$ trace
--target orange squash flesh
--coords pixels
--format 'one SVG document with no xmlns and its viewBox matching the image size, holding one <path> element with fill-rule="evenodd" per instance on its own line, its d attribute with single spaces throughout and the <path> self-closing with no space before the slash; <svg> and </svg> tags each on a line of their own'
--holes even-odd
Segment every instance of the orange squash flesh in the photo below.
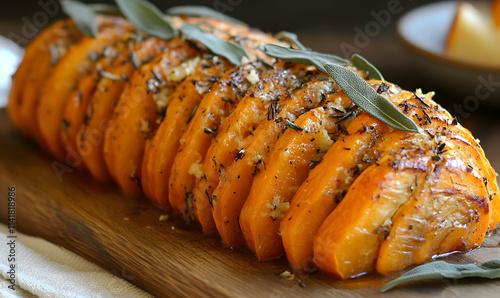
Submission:
<svg viewBox="0 0 500 298">
<path fill-rule="evenodd" d="M 168 184 L 170 173 L 174 159 L 179 147 L 179 141 L 187 126 L 193 110 L 201 101 L 203 96 L 222 75 L 226 71 L 233 67 L 230 63 L 224 60 L 204 59 L 198 66 L 193 75 L 186 78 L 176 89 L 168 106 L 165 118 L 159 127 L 153 138 L 147 142 L 142 166 L 142 188 L 146 196 L 158 205 L 168 210 L 170 206 L 168 199 Z"/>
<path fill-rule="evenodd" d="M 329 117 L 345 107 L 351 105 L 350 101 L 343 93 L 339 96 L 341 100 L 337 104 L 328 103 L 323 107 L 315 108 L 300 116 L 294 123 L 304 130 L 296 130 L 288 127 L 283 135 L 277 142 L 264 164 L 264 169 L 257 173 L 254 179 L 247 199 L 242 207 L 239 221 L 241 229 L 247 245 L 256 255 L 259 260 L 270 260 L 281 256 L 284 252 L 279 229 L 280 224 L 296 191 L 308 176 L 312 161 L 319 161 L 332 145 L 342 130 L 349 124 L 353 117 L 345 119 L 337 124 L 338 118 Z"/>
<path fill-rule="evenodd" d="M 343 279 L 373 270 L 380 243 L 383 239 L 385 226 L 389 224 L 388 221 L 401 205 L 408 201 L 411 195 L 411 188 L 416 184 L 416 174 L 414 170 L 396 170 L 392 166 L 385 164 L 378 165 L 374 164 L 364 171 L 353 183 L 342 201 L 327 218 L 319 230 L 314 242 L 314 260 L 320 269 Z"/>
<path fill-rule="evenodd" d="M 76 139 L 76 135 L 79 130 L 81 124 L 84 120 L 87 105 L 90 97 L 95 90 L 97 84 L 95 76 L 97 74 L 89 74 L 80 80 L 78 84 L 77 90 L 73 91 L 69 97 L 63 112 L 60 133 L 60 137 L 62 145 L 65 149 L 66 152 L 77 152 Z M 86 168 L 82 162 L 75 164 L 76 168 L 81 170 Z"/>
<path fill-rule="evenodd" d="M 104 77 L 99 80 L 98 85 L 95 92 L 90 99 L 86 113 L 85 120 L 82 124 L 76 138 L 78 152 L 88 170 L 96 180 L 103 181 L 109 181 L 111 178 L 105 162 L 103 150 L 104 142 L 104 136 L 113 113 L 116 104 L 124 90 L 128 82 L 136 70 L 133 61 L 129 58 L 134 55 L 140 64 L 161 52 L 163 47 L 166 46 L 166 41 L 156 38 L 148 38 L 143 42 L 136 44 L 132 50 L 134 54 L 129 53 L 125 60 L 117 59 L 109 72 L 111 74 L 121 78 L 117 81 Z"/>
<path fill-rule="evenodd" d="M 64 161 L 66 156 L 66 152 L 63 147 L 60 138 L 60 132 L 64 105 L 73 90 L 84 72 L 89 70 L 92 65 L 89 55 L 92 52 L 99 54 L 108 46 L 123 36 L 131 28 L 122 18 L 116 18 L 116 25 L 105 28 L 101 30 L 96 38 L 85 37 L 62 58 L 56 66 L 46 83 L 46 89 L 40 100 L 37 112 L 38 122 L 41 132 L 47 143 L 51 153 L 58 161 Z"/>
<path fill-rule="evenodd" d="M 168 42 L 168 49 L 152 61 L 144 65 L 130 78 L 129 87 L 122 93 L 105 134 L 104 145 L 104 156 L 107 167 L 112 177 L 125 192 L 131 194 L 138 194 L 141 190 L 141 177 L 142 161 L 146 140 L 151 132 L 156 130 L 159 108 L 164 107 L 168 102 L 172 93 L 180 82 L 168 79 L 168 74 L 181 64 L 184 60 L 191 59 L 199 55 L 200 51 L 189 43 L 177 37 Z M 154 99 L 154 95 L 158 95 L 158 100 Z M 161 76 L 161 81 L 157 78 L 157 76 Z"/>
<path fill-rule="evenodd" d="M 243 156 L 225 168 L 225 174 L 220 176 L 220 180 L 213 194 L 213 215 L 218 232 L 226 246 L 240 246 L 244 244 L 244 240 L 240 230 L 238 218 L 242 207 L 248 195 L 255 174 L 265 163 L 269 154 L 277 140 L 282 134 L 286 125 L 286 119 L 291 120 L 308 110 L 315 107 L 326 98 L 333 102 L 332 96 L 337 98 L 332 82 L 322 81 L 314 79 L 279 101 L 277 107 L 271 107 L 271 115 L 253 133 L 254 137 L 245 149 Z M 274 111 L 275 115 L 271 116 Z"/>
<path fill-rule="evenodd" d="M 13 77 L 8 106 L 9 114 L 15 125 L 26 135 L 33 137 L 42 148 L 46 149 L 47 145 L 40 132 L 36 119 L 36 111 L 40 96 L 44 93 L 46 81 L 58 61 L 67 51 L 72 46 L 80 39 L 82 35 L 71 20 L 62 20 L 55 23 L 38 36 L 26 47 L 24 57 L 16 73 Z M 57 57 L 52 57 L 51 52 L 51 46 L 53 51 L 57 50 Z"/>
<path fill-rule="evenodd" d="M 433 170 L 433 149 L 434 143 L 428 139 L 427 135 L 415 134 L 394 130 L 380 134 L 379 141 L 372 149 L 375 155 L 365 154 L 365 158 L 373 159 L 377 161 L 363 171 L 350 187 L 345 197 L 321 225 L 314 239 L 314 261 L 320 269 L 343 279 L 365 273 L 373 270 L 380 244 L 391 229 L 390 220 L 399 207 L 409 201 L 415 193 L 413 190 L 425 182 L 426 173 Z M 353 218 L 354 214 L 347 216 L 359 207 L 357 219 Z M 306 254 L 301 261 L 309 265 L 304 260 L 310 262 L 310 257 Z"/>
<path fill-rule="evenodd" d="M 189 222 L 193 219 L 192 208 L 192 190 L 197 179 L 202 178 L 198 167 L 202 163 L 212 139 L 214 135 L 205 133 L 205 128 L 209 128 L 213 131 L 218 131 L 222 120 L 226 118 L 234 109 L 236 105 L 243 97 L 248 89 L 252 84 L 248 79 L 248 75 L 254 71 L 261 74 L 265 71 L 265 67 L 260 63 L 247 63 L 237 67 L 224 75 L 203 98 L 193 116 L 190 120 L 187 128 L 180 140 L 179 149 L 175 157 L 172 167 L 168 184 L 169 188 L 168 197 L 170 205 L 175 213 L 179 215 Z"/>
<path fill-rule="evenodd" d="M 168 104 L 172 93 L 185 76 L 179 76 L 179 72 L 190 72 L 188 64 L 185 70 L 169 69 L 179 61 L 185 62 L 184 60 L 193 58 L 205 50 L 204 46 L 190 41 L 182 41 L 183 45 L 171 46 L 166 53 L 178 51 L 178 56 L 165 56 L 156 69 L 151 62 L 140 70 L 145 77 L 130 80 L 132 86 L 128 91 L 133 92 L 133 96 L 123 96 L 118 103 L 117 110 L 137 109 L 133 116 L 125 118 L 124 113 L 119 117 L 114 116 L 106 133 L 104 153 L 107 166 L 112 177 L 126 193 L 140 193 L 142 181 L 142 161 L 146 139 L 153 135 L 158 125 L 157 121 L 161 122 L 162 118 L 154 115 L 154 103 L 151 99 L 156 96 L 147 93 L 147 89 L 154 89 L 147 86 L 157 75 L 164 76 L 161 86 L 165 81 L 168 87 L 160 86 L 155 90 L 167 97 L 161 100 Z M 247 26 L 234 26 L 230 25 L 220 28 L 209 26 L 210 21 L 205 18 L 187 18 L 187 22 L 200 22 L 200 26 L 225 40 L 227 39 L 236 41 L 237 34 L 248 31 Z M 256 34 L 255 39 L 248 42 L 242 41 L 252 58 L 259 51 L 260 40 L 268 40 L 270 35 L 262 34 Z M 164 109 L 158 109 L 159 115 L 164 115 Z M 174 76 L 178 79 L 167 79 Z M 147 132 L 141 134 L 141 130 Z M 180 38 L 174 38 L 172 41 Z"/>
<path fill-rule="evenodd" d="M 365 113 L 362 113 L 348 126 L 345 134 L 339 137 L 338 141 L 330 148 L 321 161 L 311 172 L 307 179 L 301 186 L 293 198 L 285 218 L 281 223 L 280 232 L 288 260 L 293 267 L 300 270 L 310 271 L 315 270 L 316 266 L 313 261 L 313 240 L 320 226 L 340 201 L 357 174 L 361 173 L 380 152 L 372 147 L 382 140 L 379 137 L 392 129 Z M 400 90 L 390 91 L 396 86 L 392 86 L 381 94 L 392 98 L 392 101 L 398 104 L 407 98 L 399 94 Z M 373 87 L 377 90 L 381 83 L 380 81 L 372 81 Z"/>
<path fill-rule="evenodd" d="M 381 246 L 376 265 L 377 271 L 383 274 L 402 269 L 408 266 L 431 260 L 434 255 L 460 250 L 465 250 L 477 247 L 483 240 L 489 225 L 489 221 L 480 219 L 488 216 L 487 194 L 481 179 L 455 168 L 452 160 L 444 160 L 442 165 L 438 167 L 436 171 L 428 173 L 427 182 L 421 191 L 407 204 L 398 210 L 392 221 L 392 227 L 389 235 Z"/>
<path fill-rule="evenodd" d="M 348 126 L 347 130 L 324 156 L 322 162 L 314 168 L 308 178 L 301 186 L 293 198 L 285 219 L 281 223 L 280 232 L 288 260 L 294 268 L 307 271 L 315 270 L 316 266 L 313 260 L 313 240 L 318 230 L 326 218 L 338 204 L 355 178 L 360 173 L 372 162 L 378 159 L 385 147 L 379 148 L 381 142 L 392 142 L 385 148 L 400 148 L 398 141 L 406 135 L 402 132 L 395 132 L 393 137 L 386 133 L 393 130 L 376 120 L 368 114 L 364 113 L 359 116 Z M 383 93 L 396 103 L 404 102 L 408 96 L 404 94 L 394 94 L 388 91 Z M 375 88 L 379 88 L 380 82 L 373 82 Z"/>
<path fill-rule="evenodd" d="M 482 182 L 481 155 L 477 148 L 461 137 L 461 127 L 451 121 L 449 114 L 439 111 L 439 107 L 428 100 L 426 108 L 417 104 L 415 95 L 404 91 L 398 98 L 403 99 L 401 107 L 425 129 L 425 134 L 413 134 L 397 131 L 381 135 L 382 141 L 373 150 L 385 152 L 377 164 L 389 159 L 386 163 L 401 173 L 409 169 L 421 171 L 425 176 L 419 173 L 413 188 L 418 190 L 412 195 L 412 199 L 425 197 L 427 201 L 423 205 L 430 207 L 440 205 L 443 210 L 443 218 L 456 218 L 455 223 L 438 223 L 444 227 L 437 233 L 435 227 L 431 232 L 417 226 L 416 230 L 423 233 L 426 237 L 406 237 L 402 230 L 395 233 L 398 246 L 387 248 L 383 259 L 377 267 L 378 272 L 386 273 L 428 260 L 434 255 L 459 249 L 467 249 L 480 244 L 491 221 L 487 211 L 481 214 L 481 220 L 476 227 L 477 235 L 468 238 L 464 236 L 464 230 L 453 224 L 464 220 L 464 210 L 476 210 L 486 204 L 488 196 L 484 182 Z M 314 251 L 315 261 L 319 268 L 341 278 L 345 278 L 373 270 L 377 258 L 379 246 L 383 238 L 377 240 L 373 233 L 365 238 L 363 257 L 349 252 L 355 249 L 348 246 L 360 247 L 360 243 L 353 240 L 353 233 L 360 230 L 359 222 L 354 222 L 343 215 L 338 219 L 331 219 L 349 209 L 344 203 L 348 196 L 355 196 L 354 185 L 366 175 L 366 170 L 352 185 L 343 201 L 328 217 L 322 225 L 315 238 Z M 449 181 L 463 181 L 468 172 L 472 172 L 476 182 L 474 188 L 485 195 L 473 201 L 479 201 L 478 206 L 471 207 L 460 190 L 454 191 L 453 196 L 449 193 L 452 188 L 449 182 L 442 192 L 421 194 L 419 190 L 426 181 L 421 179 L 434 173 L 433 167 L 439 167 L 441 162 L 447 165 L 446 171 L 450 171 L 460 176 L 449 179 Z M 391 224 L 392 214 L 408 210 L 401 218 L 406 219 L 411 218 L 410 212 L 419 213 L 420 208 L 392 206 L 394 208 L 378 207 L 374 209 L 391 209 L 390 213 L 385 214 L 385 220 L 388 224 L 384 225 L 385 234 L 392 233 Z M 437 227 L 423 207 L 423 216 L 428 216 L 428 221 L 420 220 L 424 225 Z M 366 218 L 377 224 L 377 211 L 371 210 Z M 447 201 L 455 202 L 449 204 L 441 205 Z M 461 204 L 470 208 L 460 208 Z M 446 173 L 440 173 L 441 176 L 446 177 Z M 408 230 L 408 221 L 404 227 Z M 397 256 L 388 256 L 391 252 Z M 344 242 L 338 243 L 345 236 Z M 368 195 L 373 192 L 367 189 Z M 466 231 L 472 231 L 469 226 Z M 338 227 L 342 222 L 342 228 Z"/>
<path fill-rule="evenodd" d="M 500 221 L 500 192 L 498 188 L 498 184 L 493 182 L 497 180 L 497 174 L 486 157 L 482 148 L 476 139 L 472 135 L 472 133 L 459 124 L 453 127 L 456 131 L 456 138 L 463 138 L 460 142 L 471 150 L 471 156 L 474 156 L 474 160 L 476 165 L 476 169 L 481 173 L 489 197 L 490 213 L 490 227 L 496 227 Z M 467 158 L 463 155 L 462 160 L 467 160 Z M 457 154 L 462 153 L 457 150 Z"/>
<path fill-rule="evenodd" d="M 326 218 L 330 214 L 340 201 L 350 185 L 354 171 L 359 171 L 358 165 L 367 166 L 364 162 L 365 152 L 373 146 L 377 136 L 389 128 L 374 120 L 366 114 L 362 114 L 355 119 L 348 128 L 349 135 L 339 139 L 325 155 L 322 160 L 311 172 L 306 181 L 302 184 L 292 200 L 288 211 L 280 227 L 280 232 L 288 260 L 294 268 L 302 270 L 314 270 L 315 266 L 313 259 L 313 241 L 317 231 Z M 364 125 L 372 128 L 368 130 L 364 130 Z"/>
<path fill-rule="evenodd" d="M 299 78 L 306 72 L 304 66 L 301 65 L 285 70 L 278 68 L 270 71 L 265 75 L 260 78 L 260 81 L 250 88 L 247 94 L 225 121 L 208 149 L 202 168 L 202 178 L 197 181 L 196 185 L 193 189 L 193 208 L 196 219 L 201 225 L 205 232 L 215 232 L 216 228 L 212 213 L 212 194 L 218 183 L 219 179 L 219 175 L 224 175 L 225 168 L 229 166 L 236 158 L 238 152 L 248 144 L 249 140 L 254 137 L 253 132 L 267 117 L 269 105 L 274 101 L 278 101 L 286 92 L 294 90 L 300 83 Z"/>
<path fill-rule="evenodd" d="M 76 89 L 71 94 L 65 105 L 62 116 L 61 133 L 61 141 L 64 148 L 69 151 L 78 153 L 77 148 L 77 142 L 76 138 L 84 122 L 89 120 L 86 117 L 88 104 L 96 91 L 103 72 L 111 74 L 110 71 L 117 59 L 123 61 L 128 55 L 128 44 L 120 40 L 113 44 L 107 47 L 102 57 L 98 58 L 92 70 L 81 78 Z M 79 167 L 84 168 L 85 166 L 83 162 L 80 162 Z M 122 80 L 121 76 L 117 76 L 117 80 Z"/>
</svg>

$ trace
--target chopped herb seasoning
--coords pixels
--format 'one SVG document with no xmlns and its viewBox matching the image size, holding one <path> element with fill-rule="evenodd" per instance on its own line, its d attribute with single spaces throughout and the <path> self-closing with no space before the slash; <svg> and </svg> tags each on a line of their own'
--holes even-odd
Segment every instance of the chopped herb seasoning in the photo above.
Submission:
<svg viewBox="0 0 500 298">
<path fill-rule="evenodd" d="M 438 155 L 444 153 L 448 151 L 448 149 L 444 149 L 444 148 L 446 145 L 445 143 L 441 143 L 437 148 L 437 153 Z"/>
<path fill-rule="evenodd" d="M 309 165 L 310 167 L 310 169 L 314 169 L 322 160 L 311 160 Z"/>
<path fill-rule="evenodd" d="M 415 108 L 418 108 L 424 110 L 428 110 L 431 108 L 420 106 L 421 105 L 409 104 L 408 103 L 406 104 Z"/>
<path fill-rule="evenodd" d="M 428 123 L 431 124 L 432 123 L 432 119 L 431 118 L 427 113 L 425 110 L 422 110 L 424 114 L 427 119 Z"/>
<path fill-rule="evenodd" d="M 189 122 L 191 121 L 199 106 L 200 105 L 196 105 L 193 109 L 189 118 L 187 122 L 187 123 L 191 123 Z"/>
<path fill-rule="evenodd" d="M 285 121 L 286 126 L 287 126 L 297 131 L 303 131 L 304 129 L 293 122 L 287 119 L 286 118 L 286 123 Z"/>
<path fill-rule="evenodd" d="M 420 97 L 414 92 L 413 93 L 414 95 L 424 106 L 429 107 L 430 107 L 429 104 L 428 104 Z"/>
<path fill-rule="evenodd" d="M 132 51 L 130 54 L 130 58 L 133 64 L 135 69 L 139 69 L 141 65 L 136 53 Z"/>
<path fill-rule="evenodd" d="M 207 127 L 208 128 L 204 128 L 204 133 L 211 135 L 209 134 L 215 134 L 216 132 L 216 130 L 213 130 Z"/>
<path fill-rule="evenodd" d="M 90 52 L 88 55 L 89 57 L 92 62 L 96 62 L 98 60 L 99 56 L 96 52 Z"/>
<path fill-rule="evenodd" d="M 272 102 L 268 108 L 268 114 L 267 119 L 268 121 L 274 119 L 275 117 L 276 109 Z"/>
<path fill-rule="evenodd" d="M 163 82 L 163 80 L 160 74 L 158 74 L 156 70 L 152 69 L 150 71 L 158 82 L 161 83 Z"/>
<path fill-rule="evenodd" d="M 109 79 L 115 81 L 120 81 L 120 76 L 115 75 L 106 71 L 101 68 L 97 69 L 98 73 L 101 77 Z"/>
<path fill-rule="evenodd" d="M 337 124 L 345 120 L 353 115 L 353 114 L 352 110 L 351 112 L 346 113 L 339 118 L 335 123 L 336 124 Z"/>
<path fill-rule="evenodd" d="M 390 86 L 389 85 L 385 83 L 381 83 L 378 88 L 377 91 L 379 94 L 385 92 L 389 89 Z"/>
<path fill-rule="evenodd" d="M 325 76 L 322 76 L 318 77 L 318 80 L 321 81 L 329 81 L 330 79 L 330 77 Z"/>
<path fill-rule="evenodd" d="M 347 111 L 354 111 L 352 110 L 356 109 L 357 105 L 354 104 L 344 109 Z"/>
<path fill-rule="evenodd" d="M 245 149 L 243 148 L 236 154 L 235 158 L 235 162 L 236 161 L 243 158 L 245 151 Z"/>
</svg>

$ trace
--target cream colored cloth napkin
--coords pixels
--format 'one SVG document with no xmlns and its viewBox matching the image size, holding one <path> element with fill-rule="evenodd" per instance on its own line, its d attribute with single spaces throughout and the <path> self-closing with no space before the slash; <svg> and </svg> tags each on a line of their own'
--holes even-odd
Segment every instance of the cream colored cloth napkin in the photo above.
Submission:
<svg viewBox="0 0 500 298">
<path fill-rule="evenodd" d="M 29 297 L 34 295 L 42 297 L 151 297 L 150 295 L 127 281 L 116 276 L 68 250 L 43 239 L 25 235 L 18 232 L 14 234 L 18 238 L 8 238 L 9 234 L 6 225 L 0 223 L 0 273 L 2 277 L 0 281 L 0 297 Z M 12 291 L 8 286 L 10 285 L 8 272 L 11 264 L 15 264 L 15 274 L 16 290 Z M 15 263 L 9 262 L 10 247 L 8 243 L 11 239 L 15 239 Z"/>
</svg>

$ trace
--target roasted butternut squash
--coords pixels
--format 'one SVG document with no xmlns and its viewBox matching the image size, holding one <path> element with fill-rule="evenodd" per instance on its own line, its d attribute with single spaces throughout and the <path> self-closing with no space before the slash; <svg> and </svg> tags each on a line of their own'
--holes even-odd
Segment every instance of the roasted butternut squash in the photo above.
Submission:
<svg viewBox="0 0 500 298">
<path fill-rule="evenodd" d="M 111 21 L 109 26 L 105 26 L 101 30 L 96 38 L 84 37 L 72 48 L 61 59 L 46 82 L 46 90 L 41 96 L 39 105 L 37 111 L 37 120 L 42 134 L 52 155 L 59 161 L 65 161 L 66 157 L 66 151 L 63 147 L 60 138 L 60 132 L 62 124 L 62 117 L 64 106 L 81 77 L 87 72 L 92 70 L 92 53 L 101 54 L 105 48 L 119 39 L 133 28 L 130 24 L 121 18 L 109 17 Z"/>
<path fill-rule="evenodd" d="M 400 206 L 410 199 L 412 189 L 419 178 L 413 170 L 397 170 L 387 164 L 373 164 L 356 179 L 339 205 L 328 217 L 319 230 L 314 243 L 314 259 L 320 269 L 344 279 L 373 270 L 380 243 L 384 237 L 385 230 L 390 223 L 390 219 Z"/>
<path fill-rule="evenodd" d="M 206 127 L 212 131 L 218 131 L 222 121 L 231 114 L 238 102 L 243 98 L 247 91 L 254 82 L 251 75 L 256 73 L 261 74 L 266 72 L 266 68 L 260 63 L 253 62 L 241 65 L 227 73 L 220 79 L 204 97 L 190 120 L 187 128 L 180 140 L 179 149 L 175 157 L 169 180 L 169 191 L 168 196 L 170 204 L 174 212 L 183 217 L 187 222 L 191 222 L 193 218 L 193 195 L 192 191 L 196 181 L 202 177 L 201 171 L 200 167 L 214 135 L 205 133 Z"/>
<path fill-rule="evenodd" d="M 157 128 L 157 121 L 164 112 L 171 98 L 173 92 L 182 79 L 187 75 L 187 69 L 199 60 L 200 49 L 196 45 L 178 38 L 174 38 L 167 43 L 168 50 L 163 52 L 152 61 L 142 66 L 130 79 L 129 88 L 125 89 L 118 102 L 105 134 L 104 145 L 104 156 L 108 170 L 113 178 L 126 193 L 137 194 L 141 192 L 141 178 L 142 160 L 146 141 L 149 136 Z"/>
<path fill-rule="evenodd" d="M 24 57 L 13 78 L 12 83 L 8 106 L 9 114 L 15 125 L 25 134 L 34 138 L 42 148 L 47 149 L 47 144 L 42 136 L 37 122 L 36 113 L 40 96 L 45 92 L 47 79 L 59 61 L 71 47 L 81 39 L 82 35 L 71 20 L 62 20 L 55 23 L 38 36 L 26 47 Z"/>
<path fill-rule="evenodd" d="M 224 175 L 219 176 L 219 182 L 213 193 L 213 215 L 219 234 L 226 246 L 240 246 L 245 243 L 239 225 L 239 217 L 241 209 L 248 196 L 255 174 L 264 167 L 269 154 L 277 140 L 285 131 L 287 120 L 293 122 L 300 115 L 308 110 L 316 107 L 322 102 L 332 101 L 331 97 L 336 96 L 333 81 L 322 81 L 318 79 L 313 79 L 283 98 L 276 104 L 269 105 L 267 119 L 254 130 L 253 136 L 248 145 L 244 147 L 241 156 L 224 170 Z"/>
<path fill-rule="evenodd" d="M 279 67 L 270 71 L 260 78 L 249 90 L 246 95 L 231 114 L 224 122 L 216 136 L 212 141 L 202 165 L 202 175 L 193 189 L 193 207 L 196 218 L 205 232 L 214 232 L 216 228 L 211 209 L 206 206 L 212 206 L 212 194 L 219 181 L 219 175 L 224 176 L 226 167 L 239 158 L 240 153 L 254 136 L 253 132 L 268 116 L 268 108 L 273 102 L 277 104 L 283 96 L 300 86 L 305 78 L 306 68 L 302 65 L 288 65 L 287 69 Z"/>
<path fill-rule="evenodd" d="M 352 104 L 346 96 L 339 95 L 337 103 L 333 102 L 325 103 L 325 106 L 313 109 L 297 118 L 294 126 L 288 127 L 282 137 L 278 139 L 268 158 L 265 162 L 263 170 L 257 173 L 255 177 L 247 199 L 241 211 L 239 220 L 241 229 L 247 245 L 257 256 L 261 260 L 270 260 L 281 256 L 284 252 L 279 229 L 280 224 L 289 208 L 292 197 L 307 177 L 312 163 L 319 161 L 332 145 L 340 133 L 354 117 L 350 117 L 347 113 L 343 115 L 339 113 Z M 340 123 L 332 115 L 346 116 Z"/>
<path fill-rule="evenodd" d="M 234 67 L 224 59 L 219 59 L 213 56 L 209 56 L 200 61 L 193 74 L 189 76 L 177 87 L 172 96 L 172 99 L 168 105 L 165 117 L 154 136 L 147 141 L 142 166 L 142 188 L 146 196 L 158 205 L 166 209 L 170 209 L 170 205 L 168 199 L 168 183 L 173 162 L 179 147 L 179 142 L 195 109 L 200 103 L 203 97 L 225 72 Z M 211 131 L 203 131 L 208 135 Z"/>
<path fill-rule="evenodd" d="M 99 81 L 96 90 L 92 97 L 90 98 L 84 121 L 76 138 L 77 148 L 80 155 L 87 168 L 94 178 L 100 181 L 107 181 L 111 178 L 104 159 L 103 149 L 104 145 L 104 136 L 116 105 L 127 84 L 137 68 L 160 52 L 166 47 L 167 42 L 157 38 L 147 38 L 144 42 L 140 42 L 144 37 L 135 34 L 128 37 L 127 44 L 134 43 L 133 48 L 123 59 L 116 59 L 113 66 L 109 71 L 110 74 L 121 79 L 115 80 L 103 76 Z"/>
<path fill-rule="evenodd" d="M 391 101 L 419 127 L 417 132 L 395 130 L 357 107 L 326 73 L 298 62 L 311 63 L 301 54 L 287 62 L 273 59 L 262 51 L 262 45 L 280 43 L 269 35 L 250 28 L 204 17 L 168 17 L 176 29 L 187 23 L 194 24 L 223 40 L 238 44 L 246 53 L 236 67 L 199 42 L 180 35 L 168 40 L 148 36 L 119 16 L 98 16 L 99 32 L 95 38 L 82 35 L 70 20 L 55 23 L 28 46 L 24 59 L 15 75 L 9 101 L 9 113 L 15 125 L 59 160 L 79 169 L 87 168 L 94 178 L 101 181 L 114 180 L 127 194 L 143 193 L 155 204 L 201 227 L 206 233 L 218 231 L 226 246 L 247 245 L 261 261 L 270 260 L 285 254 L 294 269 L 310 272 L 319 269 L 343 279 L 374 271 L 385 274 L 427 261 L 440 254 L 477 248 L 500 221 L 500 198 L 495 173 L 477 140 L 428 94 L 406 91 L 386 81 L 367 80 L 368 71 L 349 66 L 377 92 Z M 77 152 L 82 163 L 67 159 Z M 339 58 L 337 62 L 343 65 L 350 62 Z M 326 54 L 321 59 L 334 59 Z"/>
</svg>

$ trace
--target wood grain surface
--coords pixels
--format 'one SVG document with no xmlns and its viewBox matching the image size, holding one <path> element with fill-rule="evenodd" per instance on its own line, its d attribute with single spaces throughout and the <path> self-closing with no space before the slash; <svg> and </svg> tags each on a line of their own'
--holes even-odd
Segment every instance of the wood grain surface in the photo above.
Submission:
<svg viewBox="0 0 500 298">
<path fill-rule="evenodd" d="M 419 284 L 403 288 L 398 288 L 385 294 L 380 294 L 380 286 L 398 275 L 388 276 L 369 275 L 354 280 L 338 281 L 322 273 L 299 275 L 293 280 L 287 280 L 279 276 L 283 271 L 291 269 L 285 259 L 260 264 L 247 249 L 230 249 L 223 246 L 217 236 L 203 234 L 196 230 L 184 228 L 171 217 L 166 221 L 159 221 L 160 215 L 166 213 L 152 205 L 143 197 L 128 197 L 122 194 L 116 186 L 96 183 L 85 173 L 65 173 L 61 182 L 51 167 L 53 159 L 40 151 L 36 144 L 21 135 L 12 125 L 4 108 L 0 112 L 0 188 L 4 191 L 0 196 L 0 221 L 7 223 L 7 187 L 16 186 L 17 215 L 16 222 L 18 231 L 43 238 L 63 246 L 157 296 L 164 297 L 363 297 L 371 296 L 402 297 L 470 297 L 475 294 L 484 297 L 497 297 L 500 292 L 500 280 L 488 281 L 473 279 L 454 281 L 437 281 L 430 284 Z M 447 257 L 450 261 L 463 263 L 478 262 L 500 257 L 500 235 L 495 235 L 487 239 L 482 248 L 468 253 Z"/>
</svg>

